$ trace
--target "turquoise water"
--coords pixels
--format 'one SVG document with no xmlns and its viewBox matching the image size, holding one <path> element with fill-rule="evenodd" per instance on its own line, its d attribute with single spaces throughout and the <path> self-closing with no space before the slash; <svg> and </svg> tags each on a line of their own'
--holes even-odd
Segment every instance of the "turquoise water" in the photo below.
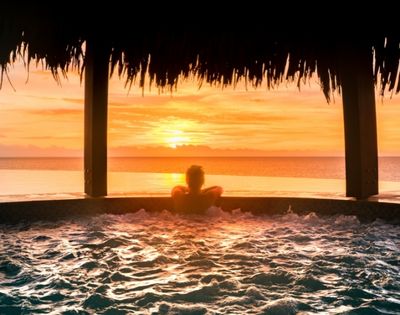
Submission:
<svg viewBox="0 0 400 315">
<path fill-rule="evenodd" d="M 278 216 L 253 216 L 238 210 L 230 214 L 213 208 L 204 216 L 175 215 L 165 211 L 153 214 L 142 210 L 134 214 L 85 217 L 53 222 L 22 223 L 14 226 L 0 225 L 0 314 L 253 314 L 400 314 L 400 226 L 391 225 L 378 221 L 366 224 L 360 222 L 354 217 L 337 216 L 320 218 L 313 213 L 303 217 L 290 213 Z"/>
</svg>

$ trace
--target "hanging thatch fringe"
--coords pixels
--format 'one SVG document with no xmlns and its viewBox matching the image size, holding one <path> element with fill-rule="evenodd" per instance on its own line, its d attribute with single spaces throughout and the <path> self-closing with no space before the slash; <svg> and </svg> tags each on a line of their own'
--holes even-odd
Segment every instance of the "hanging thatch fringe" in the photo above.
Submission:
<svg viewBox="0 0 400 315">
<path fill-rule="evenodd" d="M 344 38 L 339 35 L 322 37 L 317 34 L 302 35 L 261 30 L 257 31 L 225 32 L 218 31 L 204 32 L 190 30 L 182 31 L 139 31 L 132 29 L 130 21 L 125 21 L 126 16 L 108 17 L 109 25 L 86 23 L 79 21 L 72 21 L 69 15 L 53 15 L 51 9 L 15 14 L 0 14 L 0 64 L 1 78 L 19 54 L 24 56 L 28 64 L 32 61 L 43 61 L 57 81 L 60 74 L 65 75 L 72 66 L 80 71 L 84 70 L 84 52 L 82 46 L 86 40 L 95 38 L 102 41 L 109 46 L 110 52 L 111 74 L 115 71 L 120 75 L 126 75 L 128 87 L 137 77 L 142 88 L 145 84 L 145 79 L 148 75 L 151 84 L 161 87 L 176 87 L 179 77 L 196 76 L 199 81 L 222 86 L 234 84 L 243 77 L 250 85 L 258 86 L 265 81 L 268 88 L 272 88 L 282 82 L 295 81 L 299 86 L 316 73 L 320 81 L 323 92 L 328 100 L 333 92 L 340 88 L 338 53 L 345 41 L 375 52 L 374 73 L 375 82 L 382 94 L 386 91 L 400 91 L 398 74 L 400 51 L 399 47 L 400 36 L 391 34 L 387 36 L 384 32 L 361 36 Z"/>
</svg>

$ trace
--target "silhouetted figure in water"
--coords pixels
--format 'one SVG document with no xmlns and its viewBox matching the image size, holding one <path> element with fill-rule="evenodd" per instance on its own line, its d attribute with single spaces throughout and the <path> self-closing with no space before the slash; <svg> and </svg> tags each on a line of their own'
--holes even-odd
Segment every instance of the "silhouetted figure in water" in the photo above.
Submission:
<svg viewBox="0 0 400 315">
<path fill-rule="evenodd" d="M 175 210 L 182 212 L 193 213 L 200 213 L 212 206 L 221 195 L 223 191 L 222 187 L 218 186 L 214 186 L 203 189 L 201 189 L 204 183 L 204 171 L 202 167 L 197 165 L 191 165 L 186 172 L 186 182 L 188 186 L 177 186 L 173 188 L 171 193 L 173 200 Z"/>
</svg>

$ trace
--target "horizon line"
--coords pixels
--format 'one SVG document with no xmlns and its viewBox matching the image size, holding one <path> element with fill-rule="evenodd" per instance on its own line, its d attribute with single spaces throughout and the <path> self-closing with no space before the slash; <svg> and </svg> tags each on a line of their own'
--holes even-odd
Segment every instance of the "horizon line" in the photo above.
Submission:
<svg viewBox="0 0 400 315">
<path fill-rule="evenodd" d="M 180 156 L 164 155 L 147 155 L 145 156 L 108 156 L 108 158 L 283 158 L 312 158 L 310 157 L 319 158 L 323 158 L 327 157 L 328 158 L 332 157 L 339 158 L 345 158 L 345 155 L 267 155 L 263 156 L 259 155 L 242 155 L 234 156 L 220 155 L 222 156 L 212 155 L 208 156 L 204 155 L 190 155 L 192 156 L 184 155 Z M 84 156 L 72 156 L 68 155 L 64 156 L 47 156 L 35 155 L 33 156 L 0 156 L 0 159 L 34 158 L 69 158 L 84 159 Z M 378 155 L 378 157 L 400 157 L 400 153 L 399 155 Z"/>
</svg>

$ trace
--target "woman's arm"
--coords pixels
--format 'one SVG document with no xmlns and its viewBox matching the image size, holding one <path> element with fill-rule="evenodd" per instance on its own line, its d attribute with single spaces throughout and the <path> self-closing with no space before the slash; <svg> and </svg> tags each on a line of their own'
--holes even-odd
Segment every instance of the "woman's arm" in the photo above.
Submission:
<svg viewBox="0 0 400 315">
<path fill-rule="evenodd" d="M 204 194 L 208 194 L 212 195 L 216 198 L 220 197 L 221 196 L 223 192 L 223 188 L 219 186 L 212 186 L 207 188 L 206 188 L 202 190 L 203 195 Z"/>
<path fill-rule="evenodd" d="M 188 192 L 188 188 L 184 186 L 179 185 L 177 186 L 176 186 L 172 189 L 171 194 L 172 197 L 179 195 L 182 195 Z"/>
</svg>

